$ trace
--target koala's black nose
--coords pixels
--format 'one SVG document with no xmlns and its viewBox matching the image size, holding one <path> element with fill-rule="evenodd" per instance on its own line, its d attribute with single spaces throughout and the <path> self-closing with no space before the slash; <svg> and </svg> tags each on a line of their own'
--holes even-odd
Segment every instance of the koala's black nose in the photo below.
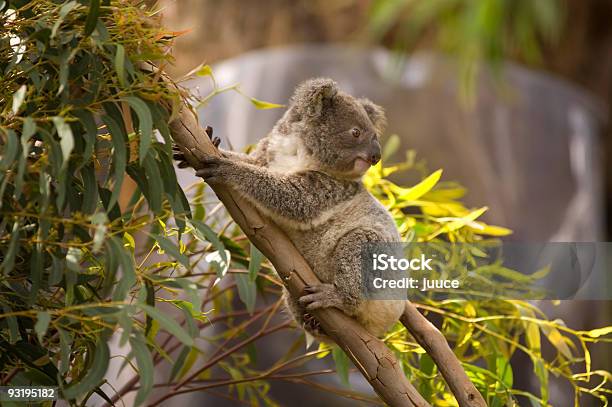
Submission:
<svg viewBox="0 0 612 407">
<path fill-rule="evenodd" d="M 381 159 L 381 155 L 380 151 L 376 151 L 378 152 L 375 152 L 371 155 L 370 160 L 371 164 L 373 165 L 377 164 L 380 160 Z"/>
</svg>

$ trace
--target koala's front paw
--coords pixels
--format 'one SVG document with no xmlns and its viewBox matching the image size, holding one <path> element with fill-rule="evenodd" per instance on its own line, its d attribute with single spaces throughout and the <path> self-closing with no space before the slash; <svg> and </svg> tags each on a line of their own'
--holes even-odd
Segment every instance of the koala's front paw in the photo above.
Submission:
<svg viewBox="0 0 612 407">
<path fill-rule="evenodd" d="M 196 171 L 196 175 L 202 177 L 207 183 L 220 183 L 228 180 L 232 173 L 232 169 L 234 168 L 235 164 L 227 158 L 211 156 L 206 156 L 201 162 L 202 168 Z"/>
<path fill-rule="evenodd" d="M 307 311 L 311 311 L 322 308 L 335 307 L 343 309 L 343 302 L 335 287 L 331 284 L 319 284 L 321 285 L 309 286 L 304 288 L 305 295 L 301 296 L 298 301 L 300 305 L 304 307 Z"/>
<path fill-rule="evenodd" d="M 172 145 L 173 154 L 173 158 L 178 162 L 177 166 L 180 168 L 186 168 L 191 167 L 185 155 L 177 145 Z M 220 144 L 221 140 L 217 137 L 213 137 L 213 128 L 210 126 L 206 126 L 205 132 L 209 138 L 216 149 L 217 149 Z"/>
</svg>

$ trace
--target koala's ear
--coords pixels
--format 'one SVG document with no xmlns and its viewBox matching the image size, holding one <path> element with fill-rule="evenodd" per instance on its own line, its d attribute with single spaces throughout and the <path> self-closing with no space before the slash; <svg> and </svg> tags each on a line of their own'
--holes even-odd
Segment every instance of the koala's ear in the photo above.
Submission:
<svg viewBox="0 0 612 407">
<path fill-rule="evenodd" d="M 305 115 L 313 118 L 319 116 L 325 107 L 329 105 L 337 94 L 338 90 L 336 82 L 327 78 L 318 78 L 308 80 L 298 85 L 291 101 L 292 107 L 295 111 L 297 117 Z"/>
<path fill-rule="evenodd" d="M 383 134 L 386 128 L 387 122 L 386 116 L 384 110 L 381 106 L 377 105 L 368 99 L 366 98 L 361 98 L 357 100 L 361 103 L 379 135 Z"/>
</svg>

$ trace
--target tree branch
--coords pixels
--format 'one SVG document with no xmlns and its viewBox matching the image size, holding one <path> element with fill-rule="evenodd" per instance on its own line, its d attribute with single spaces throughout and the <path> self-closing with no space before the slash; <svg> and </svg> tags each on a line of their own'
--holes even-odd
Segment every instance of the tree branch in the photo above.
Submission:
<svg viewBox="0 0 612 407">
<path fill-rule="evenodd" d="M 447 343 L 446 339 L 438 329 L 428 320 L 423 316 L 413 304 L 407 301 L 405 309 L 400 319 L 402 323 L 417 341 L 426 351 L 435 363 L 458 402 L 461 407 L 486 407 L 487 405 L 485 401 L 468 377 L 460 362 Z"/>
<path fill-rule="evenodd" d="M 317 310 L 314 314 L 324 330 L 344 351 L 382 399 L 391 406 L 430 406 L 407 379 L 390 349 L 381 341 L 368 332 L 354 320 L 334 308 Z M 232 217 L 251 241 L 271 262 L 292 296 L 299 297 L 306 285 L 313 285 L 321 283 L 308 264 L 287 236 L 270 220 L 264 217 L 246 200 L 224 185 L 210 185 L 213 189 Z M 205 155 L 220 155 L 198 123 L 195 114 L 184 106 L 176 118 L 170 124 L 173 139 L 182 151 L 191 166 L 198 168 Z"/>
</svg>

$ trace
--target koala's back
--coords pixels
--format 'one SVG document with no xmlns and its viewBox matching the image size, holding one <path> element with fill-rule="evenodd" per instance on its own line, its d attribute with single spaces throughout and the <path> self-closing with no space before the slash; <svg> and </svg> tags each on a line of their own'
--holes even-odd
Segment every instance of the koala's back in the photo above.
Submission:
<svg viewBox="0 0 612 407">
<path fill-rule="evenodd" d="M 400 238 L 395 225 L 389 213 L 365 188 L 361 188 L 359 192 L 352 198 L 329 209 L 324 222 L 306 230 L 294 228 L 289 225 L 283 227 L 299 250 L 310 263 L 313 270 L 324 283 L 331 283 L 336 272 L 333 259 L 334 249 L 343 236 L 357 229 L 366 230 L 376 235 L 379 242 L 399 242 Z M 361 270 L 355 270 L 356 274 Z"/>
<path fill-rule="evenodd" d="M 335 251 L 337 245 L 343 237 L 355 230 L 367 230 L 368 234 L 376 236 L 376 242 L 400 242 L 400 237 L 391 215 L 370 193 L 363 188 L 354 198 L 336 206 L 327 222 L 308 230 L 298 230 L 290 228 L 286 231 L 323 283 L 333 283 L 334 275 L 341 271 L 337 268 L 341 259 L 333 257 L 339 255 Z M 353 317 L 371 333 L 379 337 L 385 334 L 399 318 L 404 308 L 404 300 L 364 300 Z M 344 276 L 349 281 L 361 281 L 361 267 L 356 266 L 350 276 Z M 352 255 L 357 257 L 361 251 L 355 250 Z"/>
</svg>

